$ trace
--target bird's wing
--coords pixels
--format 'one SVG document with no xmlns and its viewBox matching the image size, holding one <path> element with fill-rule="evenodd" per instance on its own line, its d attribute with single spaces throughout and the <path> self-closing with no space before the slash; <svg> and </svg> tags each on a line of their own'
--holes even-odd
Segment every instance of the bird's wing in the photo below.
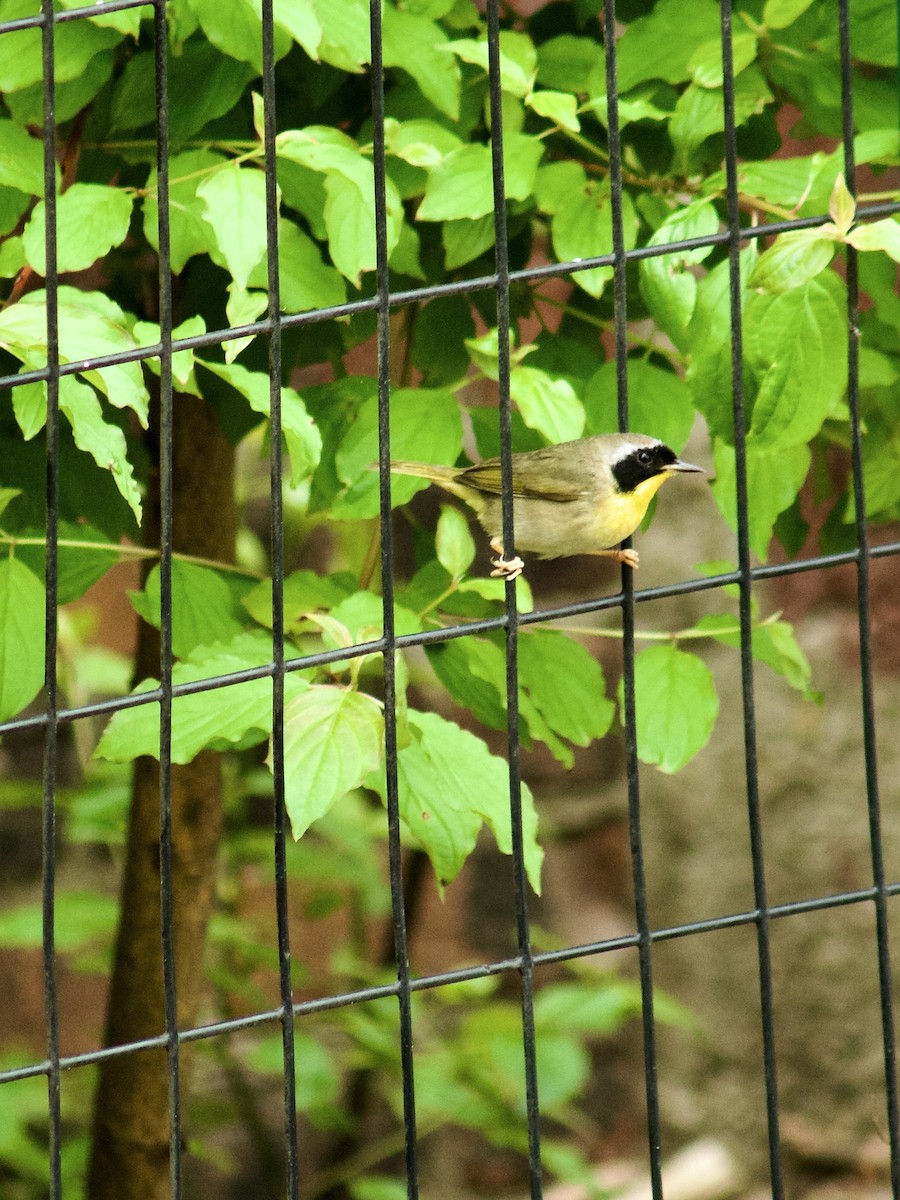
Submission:
<svg viewBox="0 0 900 1200">
<path fill-rule="evenodd" d="M 567 461 L 567 457 L 559 453 L 560 447 L 552 446 L 538 451 L 512 455 L 513 481 L 512 494 L 517 497 L 543 499 L 562 503 L 574 501 L 584 496 L 589 490 L 585 485 L 585 467 L 582 463 L 573 469 Z M 468 468 L 458 474 L 457 480 L 486 493 L 500 494 L 502 490 L 501 466 L 499 458 L 492 458 Z"/>
</svg>

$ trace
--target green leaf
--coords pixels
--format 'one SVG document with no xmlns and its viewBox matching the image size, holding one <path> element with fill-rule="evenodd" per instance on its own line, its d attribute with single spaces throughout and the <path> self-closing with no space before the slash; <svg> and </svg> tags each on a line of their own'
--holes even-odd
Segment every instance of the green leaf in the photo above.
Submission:
<svg viewBox="0 0 900 1200">
<path fill-rule="evenodd" d="M 530 91 L 537 64 L 537 55 L 531 38 L 522 33 L 502 29 L 499 36 L 500 52 L 500 86 L 508 94 L 522 98 Z M 489 70 L 488 44 L 486 37 L 479 39 L 461 39 L 445 43 L 446 50 L 451 51 L 464 61 L 480 67 L 486 74 Z"/>
<path fill-rule="evenodd" d="M 751 644 L 753 657 L 769 666 L 773 671 L 782 676 L 791 687 L 801 692 L 805 699 L 820 700 L 820 694 L 811 688 L 812 671 L 808 659 L 796 640 L 792 625 L 783 621 L 767 621 L 754 627 L 751 636 Z M 736 618 L 728 614 L 708 614 L 697 621 L 697 628 L 705 630 L 722 643 L 735 647 L 740 646 L 740 632 L 735 630 Z"/>
<path fill-rule="evenodd" d="M 260 743 L 269 735 L 272 727 L 272 682 L 266 677 L 172 698 L 172 762 L 179 764 L 190 762 L 203 749 L 240 748 Z M 114 761 L 130 761 L 141 755 L 159 756 L 159 704 L 154 701 L 117 712 L 105 730 L 95 752 L 96 756 Z M 271 662 L 272 649 L 271 638 L 243 633 L 227 645 L 214 647 L 198 661 L 174 664 L 173 683 L 178 685 L 214 678 Z M 293 699 L 308 687 L 307 682 L 292 672 L 285 677 L 285 699 Z M 136 694 L 154 689 L 159 684 L 150 678 L 136 689 Z"/>
<path fill-rule="evenodd" d="M 208 150 L 197 150 L 174 156 L 169 162 L 170 176 L 170 235 L 172 268 L 175 275 L 180 274 L 189 259 L 195 255 L 208 253 L 216 244 L 216 234 L 205 218 L 206 206 L 202 197 L 197 194 L 198 185 L 212 172 L 220 168 L 228 160 Z M 151 190 L 143 201 L 144 233 L 151 245 L 158 250 L 158 203 L 155 190 Z M 155 189 L 157 181 L 156 170 L 150 173 L 147 184 L 148 189 Z"/>
<path fill-rule="evenodd" d="M 460 70 L 455 58 L 443 49 L 449 39 L 441 28 L 426 17 L 386 5 L 383 10 L 383 60 L 386 67 L 401 67 L 412 76 L 425 98 L 453 121 L 459 119 L 460 81 Z"/>
<path fill-rule="evenodd" d="M 332 576 L 323 576 L 308 570 L 300 570 L 285 577 L 283 590 L 285 625 L 288 630 L 303 620 L 304 614 L 322 609 L 328 610 L 338 605 L 351 594 L 356 582 L 349 575 L 344 579 Z M 242 598 L 241 602 L 254 619 L 268 628 L 272 629 L 272 585 L 270 580 L 265 580 L 251 588 Z"/>
<path fill-rule="evenodd" d="M 536 631 L 521 634 L 518 645 L 518 660 L 520 684 L 554 732 L 579 746 L 586 746 L 609 731 L 614 715 L 614 704 L 606 697 L 604 677 L 600 663 L 589 654 L 587 650 L 572 638 L 556 631 Z"/>
<path fill-rule="evenodd" d="M 391 396 L 391 452 L 398 459 L 436 463 L 454 462 L 462 449 L 462 427 L 459 409 L 453 394 L 443 389 L 397 389 Z M 378 398 L 373 396 L 361 404 L 354 422 L 338 447 L 335 462 L 338 476 L 347 488 L 331 506 L 331 516 L 336 519 L 354 519 L 374 517 L 379 513 L 379 484 L 377 472 L 371 469 L 378 458 Z M 403 504 L 429 484 L 427 480 L 394 474 L 391 487 L 393 507 Z"/>
<path fill-rule="evenodd" d="M 290 457 L 292 486 L 296 486 L 310 475 L 318 463 L 322 449 L 322 438 L 319 430 L 307 411 L 300 395 L 293 388 L 281 387 L 282 431 Z M 270 382 L 267 375 L 250 371 L 236 363 L 224 364 L 197 359 L 196 363 L 226 382 L 247 400 L 252 410 L 268 417 L 270 412 Z"/>
<path fill-rule="evenodd" d="M 843 174 L 838 172 L 829 202 L 828 211 L 837 230 L 841 234 L 847 234 L 854 222 L 856 214 L 856 202 L 854 196 L 849 192 Z"/>
<path fill-rule="evenodd" d="M 505 661 L 502 649 L 492 641 L 482 638 L 464 637 L 426 648 L 427 657 L 439 680 L 458 704 L 469 709 L 477 720 L 490 728 L 501 729 L 506 728 Z M 523 732 L 528 730 L 527 723 Z"/>
<path fill-rule="evenodd" d="M 86 292 L 64 286 L 59 288 L 59 350 L 61 362 L 77 361 L 133 350 L 136 344 L 126 325 L 124 313 L 112 300 L 100 293 Z M 29 366 L 42 365 L 46 355 L 46 296 L 43 290 L 29 293 L 0 313 L 0 344 Z M 83 372 L 85 378 L 105 394 L 114 406 L 133 409 L 146 428 L 149 400 L 139 362 L 126 363 Z"/>
<path fill-rule="evenodd" d="M 264 291 L 245 291 L 232 280 L 227 286 L 228 298 L 226 305 L 226 319 L 229 326 L 235 328 L 254 322 L 260 315 L 268 310 L 269 304 L 268 294 Z M 222 342 L 226 363 L 232 363 L 254 339 L 252 334 Z M 265 264 L 260 264 L 261 269 L 253 274 L 266 275 Z"/>
<path fill-rule="evenodd" d="M 443 223 L 442 238 L 445 249 L 445 266 L 447 270 L 452 270 L 478 258 L 495 245 L 495 226 L 493 213 L 471 220 L 464 219 L 447 221 Z"/>
<path fill-rule="evenodd" d="M 612 250 L 611 200 L 608 180 L 598 183 L 590 180 L 552 216 L 551 227 L 555 255 L 560 262 L 610 254 Z M 613 275 L 612 265 L 574 273 L 571 278 L 595 298 L 600 296 L 606 283 Z M 629 249 L 635 245 L 638 221 L 628 192 L 623 194 L 622 214 L 624 246 Z"/>
<path fill-rule="evenodd" d="M 325 201 L 323 213 L 332 260 L 339 271 L 358 286 L 361 272 L 374 269 L 376 262 L 375 236 L 374 177 L 372 163 L 349 136 L 326 126 L 312 126 L 302 130 L 289 130 L 277 136 L 277 152 L 279 156 L 325 176 Z M 398 241 L 403 218 L 402 200 L 396 187 L 389 178 L 386 183 L 388 254 L 392 252 Z"/>
<path fill-rule="evenodd" d="M 680 0 L 660 0 L 649 14 L 630 23 L 617 45 L 619 91 L 625 93 L 644 80 L 661 79 L 674 84 L 689 79 L 688 63 L 697 46 L 717 36 L 720 22 L 718 5 L 712 0 L 697 0 L 687 6 Z"/>
<path fill-rule="evenodd" d="M 588 77 L 598 61 L 604 59 L 602 48 L 593 38 L 576 36 L 572 34 L 562 34 L 538 45 L 537 79 L 544 87 L 575 94 L 588 92 Z"/>
<path fill-rule="evenodd" d="M 681 651 L 673 645 L 665 644 L 650 647 L 635 657 L 636 722 L 638 755 L 643 761 L 655 765 L 666 774 L 676 773 L 708 743 L 718 713 L 719 703 L 711 672 L 697 656 Z M 620 681 L 619 692 L 620 711 L 623 704 L 623 686 Z"/>
<path fill-rule="evenodd" d="M 676 161 L 677 167 L 682 170 L 689 169 L 692 153 L 709 137 L 717 134 L 721 135 L 724 128 L 724 97 L 722 88 L 705 88 L 693 83 L 679 96 L 669 127 L 669 134 L 677 150 Z M 747 122 L 751 116 L 760 114 L 773 97 L 764 76 L 756 66 L 750 66 L 736 78 L 734 88 L 734 111 L 735 123 L 739 127 Z"/>
<path fill-rule="evenodd" d="M 254 74 L 253 66 L 222 54 L 203 37 L 192 38 L 179 48 L 179 53 L 171 55 L 168 66 L 170 141 L 173 150 L 178 149 L 210 122 L 230 111 L 237 103 Z M 141 53 L 130 59 L 118 80 L 113 94 L 111 123 L 113 130 L 132 130 L 150 126 L 155 108 L 155 69 L 152 55 Z"/>
<path fill-rule="evenodd" d="M 339 799 L 360 786 L 369 775 L 380 768 L 383 757 L 383 718 L 381 709 L 373 698 L 365 694 L 336 687 L 316 685 L 303 692 L 286 706 L 284 718 L 285 803 L 295 839 L 299 837 Z"/>
<path fill-rule="evenodd" d="M 75 183 L 57 198 L 57 267 L 60 272 L 80 271 L 87 268 L 125 240 L 128 233 L 133 205 L 132 198 L 121 189 L 93 184 Z M 23 240 L 27 261 L 39 275 L 46 275 L 45 240 L 45 204 L 40 200 L 24 230 Z"/>
<path fill-rule="evenodd" d="M 0 119 L 0 184 L 26 194 L 41 196 L 44 191 L 43 154 L 40 140 L 32 137 L 19 125 L 13 121 Z M 7 40 L 15 35 L 6 34 L 0 41 L 0 47 L 5 47 Z"/>
<path fill-rule="evenodd" d="M 375 234 L 374 175 L 371 187 L 361 188 L 338 173 L 330 173 L 325 180 L 326 200 L 324 214 L 332 260 L 340 273 L 359 287 L 361 272 L 375 269 L 377 262 Z M 386 179 L 387 249 L 389 256 L 399 240 L 402 221 L 402 201 L 392 181 Z"/>
<path fill-rule="evenodd" d="M 643 260 L 640 264 L 640 285 L 641 293 L 654 318 L 679 349 L 685 350 L 688 339 L 688 330 L 695 307 L 698 287 L 696 277 L 688 268 L 704 260 L 713 250 L 712 245 L 687 251 L 681 251 Z M 719 219 L 713 204 L 700 200 L 678 209 L 662 223 L 650 239 L 649 245 L 660 246 L 671 242 L 712 235 L 719 229 Z"/>
<path fill-rule="evenodd" d="M 575 133 L 580 132 L 580 124 L 577 114 L 577 102 L 576 97 L 567 93 L 549 90 L 532 93 L 526 99 L 525 104 L 539 115 L 545 117 L 557 126 Z"/>
<path fill-rule="evenodd" d="M 788 27 L 804 13 L 812 4 L 814 0 L 766 0 L 763 12 L 763 22 L 769 29 L 780 29 Z"/>
<path fill-rule="evenodd" d="M 702 43 L 692 54 L 688 61 L 687 68 L 695 83 L 704 88 L 717 88 L 723 86 L 722 43 L 720 36 Z M 733 70 L 735 77 L 754 61 L 757 55 L 758 41 L 754 34 L 747 32 L 732 35 Z"/>
<path fill-rule="evenodd" d="M 436 536 L 436 551 L 438 560 L 454 581 L 461 578 L 471 565 L 475 557 L 475 546 L 468 527 L 468 523 L 463 515 L 458 509 L 448 506 L 442 506 L 441 515 L 438 521 Z"/>
<path fill-rule="evenodd" d="M 683 449 L 693 424 L 695 413 L 687 386 L 681 377 L 641 359 L 627 359 L 629 407 L 629 423 L 633 429 L 659 438 L 678 453 Z M 588 381 L 584 396 L 584 404 L 587 417 L 587 434 L 611 433 L 618 428 L 618 400 L 615 362 L 610 361 L 602 365 Z"/>
<path fill-rule="evenodd" d="M 558 213 L 569 203 L 573 194 L 585 189 L 587 182 L 587 175 L 581 164 L 567 160 L 552 162 L 539 167 L 535 181 L 535 200 L 541 211 L 551 215 Z"/>
<path fill-rule="evenodd" d="M 279 227 L 279 254 L 281 305 L 284 312 L 292 313 L 344 304 L 347 295 L 344 280 L 338 271 L 323 262 L 318 246 L 294 223 L 282 218 Z M 268 287 L 266 262 L 262 261 L 252 273 L 248 282 L 251 287 Z"/>
<path fill-rule="evenodd" d="M 344 71 L 358 72 L 361 66 L 369 62 L 371 54 L 368 6 L 364 0 L 314 0 L 312 7 L 316 18 L 323 29 L 317 53 L 309 55 Z M 286 0 L 279 0 L 279 5 L 284 4 Z M 306 0 L 299 0 L 300 5 L 304 4 Z"/>
<path fill-rule="evenodd" d="M 864 62 L 890 68 L 896 68 L 898 60 L 898 34 L 896 5 L 890 0 L 857 0 L 850 15 L 851 23 L 851 43 L 853 55 Z"/>
<path fill-rule="evenodd" d="M 398 778 L 401 816 L 411 835 L 429 855 L 440 884 L 451 883 L 474 848 L 482 822 L 489 824 L 500 850 L 507 855 L 512 853 L 508 768 L 506 762 L 492 755 L 482 740 L 436 714 L 409 711 L 409 724 L 414 740 L 398 753 Z M 539 892 L 542 852 L 537 842 L 537 818 L 530 790 L 522 784 L 523 841 L 526 872 L 534 890 Z M 373 780 L 369 782 L 384 794 L 384 784 Z"/>
<path fill-rule="evenodd" d="M 59 379 L 59 406 L 71 425 L 76 446 L 81 450 L 90 454 L 101 469 L 110 471 L 117 488 L 132 510 L 136 520 L 140 525 L 142 512 L 140 490 L 134 477 L 134 469 L 128 458 L 125 434 L 120 427 L 104 421 L 101 404 L 93 388 L 70 374 Z M 46 384 L 41 384 L 44 409 L 46 414 Z"/>
<path fill-rule="evenodd" d="M 788 232 L 777 238 L 775 244 L 760 256 L 748 280 L 748 287 L 772 294 L 782 293 L 803 285 L 821 273 L 830 264 L 835 248 L 835 240 L 822 236 L 820 229 L 803 229 Z"/>
<path fill-rule="evenodd" d="M 730 292 L 730 266 L 727 259 L 716 265 L 698 284 L 696 305 L 688 329 L 689 363 L 686 377 L 691 388 L 696 406 L 706 418 L 713 433 L 733 442 L 733 421 Z M 741 274 L 742 301 L 746 290 L 746 279 L 756 259 L 756 246 L 749 246 L 741 254 Z"/>
<path fill-rule="evenodd" d="M 266 187 L 264 174 L 256 168 L 230 166 L 217 171 L 202 181 L 197 188 L 197 196 L 203 201 L 205 222 L 213 229 L 217 248 L 236 283 L 242 288 L 246 288 L 251 274 L 266 252 Z"/>
<path fill-rule="evenodd" d="M 139 34 L 141 15 L 140 9 L 127 9 L 111 12 L 104 12 L 100 11 L 87 17 L 89 21 L 101 27 L 106 26 L 116 30 L 120 33 L 130 36 L 136 40 Z M 61 7 L 65 9 L 78 9 L 83 7 L 81 0 L 61 0 Z M 98 5 L 98 11 L 106 5 Z"/>
<path fill-rule="evenodd" d="M 804 444 L 769 450 L 760 449 L 748 444 L 746 453 L 749 532 L 751 550 L 765 562 L 777 517 L 793 504 L 809 472 L 811 456 L 808 446 Z M 737 529 L 735 459 L 734 448 L 718 438 L 714 440 L 715 478 L 711 484 L 713 496 L 723 516 L 732 529 Z"/>
<path fill-rule="evenodd" d="M 0 516 L 12 501 L 18 496 L 22 494 L 21 489 L 4 487 L 0 486 Z"/>
<path fill-rule="evenodd" d="M 61 21 L 54 31 L 54 75 L 57 85 L 80 77 L 96 54 L 120 43 L 121 37 L 115 30 L 101 28 L 89 21 Z M 0 41 L 0 91 L 10 94 L 42 80 L 41 30 L 38 26 L 5 32 Z M 5 0 L 3 7 L 3 21 L 35 16 L 34 0 Z"/>
<path fill-rule="evenodd" d="M 746 304 L 744 355 L 759 384 L 753 405 L 748 441 L 760 448 L 781 449 L 809 440 L 817 433 L 831 410 L 844 395 L 847 381 L 846 289 L 842 280 L 833 272 L 825 272 L 799 287 L 778 295 L 753 294 Z"/>
<path fill-rule="evenodd" d="M 533 193 L 538 165 L 543 154 L 544 146 L 543 141 L 522 133 L 507 133 L 504 138 L 503 152 L 504 166 L 504 187 L 506 200 L 525 201 L 529 200 Z"/>
<path fill-rule="evenodd" d="M 553 443 L 575 439 L 581 436 L 585 423 L 585 410 L 571 385 L 563 378 L 554 378 L 538 368 L 520 365 L 513 368 L 510 375 L 510 393 L 527 425 L 537 430 Z"/>
<path fill-rule="evenodd" d="M 846 241 L 860 251 L 883 251 L 896 262 L 900 262 L 900 223 L 890 217 L 869 224 L 859 225 L 847 234 Z"/>
<path fill-rule="evenodd" d="M 474 336 L 475 326 L 470 305 L 466 297 L 450 295 L 435 298 L 419 309 L 413 328 L 410 355 L 412 364 L 420 371 L 426 384 L 439 386 L 454 383 L 465 376 L 470 360 L 463 344 L 466 338 Z M 445 234 L 450 225 L 444 227 Z"/>
<path fill-rule="evenodd" d="M 16 715 L 32 701 L 44 683 L 44 659 L 45 591 L 43 583 L 18 559 L 10 555 L 0 561 L 0 722 Z"/>
<path fill-rule="evenodd" d="M 77 523 L 61 520 L 59 524 L 60 543 L 71 542 L 76 545 L 60 544 L 58 553 L 57 598 L 60 606 L 78 599 L 118 561 L 116 546 L 103 532 L 82 522 Z M 45 544 L 34 546 L 19 546 L 15 554 L 39 578 L 44 576 L 46 568 Z M 109 549 L 79 546 L 79 542 L 106 544 Z M 29 531 L 43 540 L 45 529 Z"/>
<path fill-rule="evenodd" d="M 174 655 L 186 659 L 197 646 L 229 642 L 242 632 L 238 597 L 221 572 L 175 558 L 172 563 L 172 640 Z M 141 617 L 156 628 L 160 628 L 160 568 L 154 565 L 147 578 L 143 591 L 129 593 L 133 605 Z"/>
<path fill-rule="evenodd" d="M 192 349 L 176 350 L 172 356 L 172 368 L 173 378 L 179 390 L 199 397 L 201 394 L 196 381 L 194 369 L 194 353 Z M 160 326 L 153 322 L 136 321 L 131 331 L 138 345 L 145 347 L 160 345 L 162 340 Z M 187 319 L 172 329 L 172 340 L 197 336 L 206 332 L 206 326 L 202 317 L 197 315 Z M 145 359 L 146 366 L 157 375 L 159 374 L 159 360 L 155 358 Z"/>
<path fill-rule="evenodd" d="M 214 0 L 189 0 L 189 7 L 199 21 L 210 42 L 222 53 L 236 59 L 251 63 L 260 73 L 263 69 L 261 4 L 259 0 L 231 0 L 227 8 Z M 274 56 L 276 62 L 286 54 L 290 48 L 291 39 L 282 26 L 276 23 L 274 29 Z"/>
<path fill-rule="evenodd" d="M 493 213 L 493 192 L 491 172 L 491 153 L 488 146 L 472 144 L 451 151 L 430 174 L 423 200 L 417 212 L 417 219 L 423 221 L 437 221 L 467 219 L 472 220 Z"/>
</svg>

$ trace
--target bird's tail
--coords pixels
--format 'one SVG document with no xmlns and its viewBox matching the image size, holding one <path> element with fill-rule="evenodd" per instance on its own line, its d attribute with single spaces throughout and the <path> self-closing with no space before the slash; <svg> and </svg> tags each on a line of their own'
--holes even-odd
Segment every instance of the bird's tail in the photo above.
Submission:
<svg viewBox="0 0 900 1200">
<path fill-rule="evenodd" d="M 414 462 L 396 460 L 391 462 L 391 471 L 397 473 L 425 478 L 445 487 L 453 482 L 459 473 L 459 468 Z"/>
<path fill-rule="evenodd" d="M 462 482 L 459 477 L 461 473 L 459 468 L 446 466 L 404 461 L 392 461 L 391 466 L 392 472 L 424 478 L 441 487 L 449 493 L 458 497 L 471 507 L 476 513 L 480 513 L 484 505 L 484 496 L 476 489 Z"/>
</svg>

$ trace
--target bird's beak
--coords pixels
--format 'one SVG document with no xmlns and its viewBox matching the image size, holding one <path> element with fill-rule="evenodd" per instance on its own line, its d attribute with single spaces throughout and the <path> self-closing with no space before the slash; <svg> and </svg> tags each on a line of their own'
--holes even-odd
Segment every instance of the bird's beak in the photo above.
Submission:
<svg viewBox="0 0 900 1200">
<path fill-rule="evenodd" d="M 705 473 L 704 468 L 684 461 L 677 458 L 674 462 L 666 465 L 665 470 L 667 471 L 687 473 Z"/>
</svg>

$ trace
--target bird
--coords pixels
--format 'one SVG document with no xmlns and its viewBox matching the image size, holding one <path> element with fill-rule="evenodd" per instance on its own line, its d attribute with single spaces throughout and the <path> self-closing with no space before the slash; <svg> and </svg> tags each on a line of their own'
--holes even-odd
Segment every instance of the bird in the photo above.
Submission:
<svg viewBox="0 0 900 1200">
<path fill-rule="evenodd" d="M 655 493 L 667 479 L 682 473 L 703 473 L 703 468 L 681 460 L 660 438 L 636 433 L 617 433 L 591 436 L 511 455 L 515 549 L 546 559 L 584 554 L 607 556 L 635 570 L 640 563 L 637 551 L 618 547 L 640 524 Z M 522 573 L 525 564 L 518 554 L 507 559 L 503 545 L 501 459 L 497 456 L 464 468 L 393 460 L 390 471 L 427 479 L 472 507 L 497 557 L 491 560 L 492 576 L 512 580 Z"/>
</svg>

